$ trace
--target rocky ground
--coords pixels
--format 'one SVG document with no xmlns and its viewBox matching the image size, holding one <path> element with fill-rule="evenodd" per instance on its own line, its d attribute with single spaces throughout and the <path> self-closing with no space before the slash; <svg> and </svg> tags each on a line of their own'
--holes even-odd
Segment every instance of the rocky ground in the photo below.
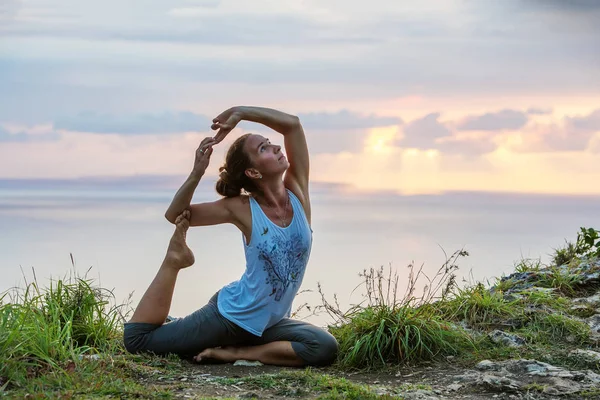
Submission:
<svg viewBox="0 0 600 400">
<path fill-rule="evenodd" d="M 366 385 L 371 392 L 385 398 L 416 399 L 552 399 L 559 397 L 567 399 L 591 399 L 600 398 L 600 375 L 588 370 L 570 370 L 533 360 L 513 360 L 494 362 L 485 360 L 479 363 L 473 368 L 465 368 L 446 362 L 374 373 L 346 373 L 331 369 L 314 370 L 314 374 L 326 374 L 332 377 L 344 379 L 359 385 Z M 157 373 L 144 379 L 147 383 L 171 387 L 176 398 L 199 398 L 203 397 L 261 399 L 314 399 L 327 395 L 327 388 L 314 390 L 306 388 L 302 380 L 285 374 L 289 369 L 266 366 L 202 365 L 188 364 L 174 374 Z M 600 353 L 595 353 L 595 357 L 600 357 Z"/>
</svg>

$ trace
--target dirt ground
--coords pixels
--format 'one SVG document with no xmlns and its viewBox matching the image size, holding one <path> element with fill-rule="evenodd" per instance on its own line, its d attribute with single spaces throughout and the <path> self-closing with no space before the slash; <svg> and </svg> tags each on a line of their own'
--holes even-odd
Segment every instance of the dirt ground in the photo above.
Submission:
<svg viewBox="0 0 600 400">
<path fill-rule="evenodd" d="M 354 383 L 367 385 L 376 393 L 410 399 L 469 399 L 473 400 L 494 399 L 552 399 L 557 397 L 543 394 L 536 390 L 513 392 L 498 392 L 479 386 L 474 387 L 463 381 L 459 381 L 458 377 L 465 373 L 465 368 L 444 363 L 427 365 L 414 368 L 407 367 L 375 373 L 346 373 L 330 368 L 313 369 L 313 372 L 325 374 L 340 378 L 344 378 Z M 146 378 L 148 383 L 168 386 L 177 398 L 196 398 L 203 397 L 261 399 L 317 399 L 321 393 L 314 393 L 293 383 L 269 388 L 243 382 L 227 383 L 220 378 L 239 379 L 266 374 L 276 374 L 286 370 L 298 372 L 298 369 L 264 366 L 252 367 L 229 364 L 219 364 L 201 365 L 184 362 L 184 368 L 175 376 L 154 376 Z M 596 396 L 568 396 L 561 398 L 582 399 L 600 398 Z"/>
</svg>

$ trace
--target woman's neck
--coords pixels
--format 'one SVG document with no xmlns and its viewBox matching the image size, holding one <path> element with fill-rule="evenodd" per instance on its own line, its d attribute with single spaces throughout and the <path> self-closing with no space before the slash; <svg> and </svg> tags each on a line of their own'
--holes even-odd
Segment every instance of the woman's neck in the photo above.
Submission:
<svg viewBox="0 0 600 400">
<path fill-rule="evenodd" d="M 280 179 L 278 182 L 274 182 L 270 186 L 269 184 L 263 185 L 259 188 L 260 190 L 253 196 L 259 204 L 264 204 L 271 207 L 280 208 L 284 208 L 288 200 L 288 194 L 286 189 L 283 183 Z"/>
</svg>

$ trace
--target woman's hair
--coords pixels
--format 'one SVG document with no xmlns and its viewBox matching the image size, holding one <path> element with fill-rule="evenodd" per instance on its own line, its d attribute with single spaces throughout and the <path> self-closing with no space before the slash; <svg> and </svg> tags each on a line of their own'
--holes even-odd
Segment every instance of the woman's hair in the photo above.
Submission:
<svg viewBox="0 0 600 400">
<path fill-rule="evenodd" d="M 244 145 L 250 134 L 246 134 L 239 137 L 229 148 L 226 157 L 225 164 L 219 168 L 220 173 L 219 178 L 216 184 L 216 191 L 221 195 L 225 197 L 235 197 L 241 194 L 242 189 L 249 193 L 254 192 L 258 189 L 252 179 L 245 174 L 245 170 L 252 167 L 250 158 L 244 149 Z"/>
</svg>

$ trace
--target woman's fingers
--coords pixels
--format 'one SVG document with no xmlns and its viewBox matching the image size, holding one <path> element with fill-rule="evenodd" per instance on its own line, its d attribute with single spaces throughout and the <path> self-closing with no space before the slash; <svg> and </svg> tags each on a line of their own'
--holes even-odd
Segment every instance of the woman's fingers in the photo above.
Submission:
<svg viewBox="0 0 600 400">
<path fill-rule="evenodd" d="M 227 133 L 222 129 L 220 129 L 217 133 L 214 138 L 216 143 L 220 143 L 225 137 Z"/>
<path fill-rule="evenodd" d="M 201 149 L 207 146 L 209 142 L 213 140 L 214 139 L 210 137 L 206 137 L 208 138 L 203 139 L 200 144 L 199 147 Z"/>
<path fill-rule="evenodd" d="M 212 137 L 208 137 L 204 139 L 200 142 L 199 149 L 203 149 L 214 144 L 215 143 L 215 139 Z"/>
</svg>

